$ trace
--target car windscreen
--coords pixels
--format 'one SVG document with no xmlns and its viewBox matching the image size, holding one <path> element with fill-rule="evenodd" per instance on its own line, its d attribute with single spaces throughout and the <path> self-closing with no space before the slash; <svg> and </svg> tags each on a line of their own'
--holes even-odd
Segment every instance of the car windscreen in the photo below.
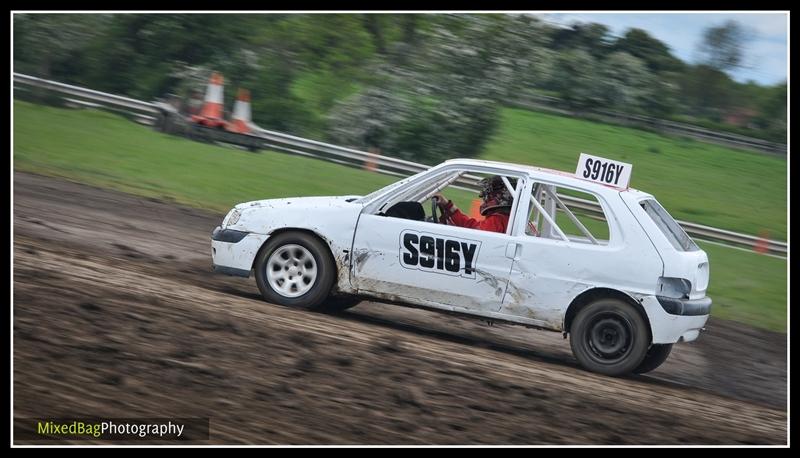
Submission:
<svg viewBox="0 0 800 458">
<path fill-rule="evenodd" d="M 680 251 L 697 251 L 699 248 L 682 228 L 656 200 L 652 199 L 647 199 L 640 202 L 641 206 L 673 246 Z"/>
<path fill-rule="evenodd" d="M 357 199 L 357 202 L 365 204 L 382 195 L 385 195 L 395 191 L 406 185 L 420 176 L 431 171 L 429 170 L 424 170 L 413 175 L 404 178 L 398 181 L 376 190 L 367 195 Z"/>
<path fill-rule="evenodd" d="M 362 203 L 367 203 L 376 197 L 384 193 L 389 192 L 398 188 L 409 181 L 413 176 L 398 181 L 387 186 L 374 191 L 371 193 L 358 199 L 357 202 Z"/>
</svg>

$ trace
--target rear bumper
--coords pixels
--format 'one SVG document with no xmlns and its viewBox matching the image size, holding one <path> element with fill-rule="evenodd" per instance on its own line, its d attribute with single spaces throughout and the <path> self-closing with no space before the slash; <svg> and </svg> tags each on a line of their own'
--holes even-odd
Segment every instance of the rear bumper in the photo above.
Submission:
<svg viewBox="0 0 800 458">
<path fill-rule="evenodd" d="M 712 301 L 710 297 L 705 297 L 694 300 L 672 298 L 663 296 L 656 296 L 660 304 L 667 313 L 672 315 L 693 316 L 708 315 L 710 312 Z"/>
<path fill-rule="evenodd" d="M 637 298 L 645 310 L 651 327 L 652 343 L 659 344 L 667 344 L 681 342 L 689 342 L 697 339 L 709 317 L 711 298 L 705 298 L 695 301 L 682 301 L 681 306 L 687 306 L 680 311 L 696 313 L 705 311 L 705 314 L 674 314 L 668 313 L 661 301 L 665 298 L 653 295 L 651 296 L 641 296 Z M 675 307 L 675 304 L 670 303 L 669 307 Z"/>
</svg>

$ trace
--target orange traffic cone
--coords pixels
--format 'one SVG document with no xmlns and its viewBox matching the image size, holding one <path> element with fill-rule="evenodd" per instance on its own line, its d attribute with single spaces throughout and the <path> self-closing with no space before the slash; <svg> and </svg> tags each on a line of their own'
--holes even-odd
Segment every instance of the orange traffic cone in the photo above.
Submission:
<svg viewBox="0 0 800 458">
<path fill-rule="evenodd" d="M 191 117 L 193 122 L 210 127 L 224 127 L 226 123 L 223 117 L 223 87 L 224 81 L 222 75 L 214 71 L 211 76 L 207 89 L 203 106 L 199 114 Z"/>
<path fill-rule="evenodd" d="M 240 89 L 238 91 L 237 97 L 231 122 L 227 124 L 226 129 L 232 132 L 246 134 L 251 132 L 251 119 L 250 92 L 246 89 Z"/>
<path fill-rule="evenodd" d="M 480 221 L 484 220 L 484 217 L 480 213 L 480 208 L 482 201 L 479 199 L 473 199 L 471 203 L 470 210 L 470 217 Z"/>
</svg>

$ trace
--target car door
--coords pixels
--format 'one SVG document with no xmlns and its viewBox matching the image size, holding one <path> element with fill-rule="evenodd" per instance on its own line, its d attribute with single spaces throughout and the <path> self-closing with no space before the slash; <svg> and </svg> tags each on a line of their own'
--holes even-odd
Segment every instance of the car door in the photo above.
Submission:
<svg viewBox="0 0 800 458">
<path fill-rule="evenodd" d="M 360 292 L 391 300 L 443 306 L 456 310 L 497 311 L 501 306 L 513 260 L 507 254 L 510 235 L 429 222 L 383 216 L 366 212 L 360 216 L 354 237 L 351 268 L 351 282 Z"/>
<path fill-rule="evenodd" d="M 663 267 L 660 257 L 652 245 L 617 199 L 602 197 L 586 189 L 572 188 L 595 198 L 595 202 L 600 204 L 606 220 L 606 240 L 586 233 L 562 210 L 555 219 L 556 208 L 565 205 L 563 196 L 556 201 L 537 189 L 551 190 L 557 197 L 563 188 L 552 184 L 541 186 L 533 184 L 534 197 L 528 201 L 532 208 L 527 215 L 536 214 L 534 200 L 538 201 L 543 211 L 538 216 L 538 235 L 533 235 L 525 223 L 515 228 L 516 249 L 509 284 L 500 312 L 535 320 L 542 327 L 558 330 L 562 328 L 565 311 L 573 299 L 582 292 L 595 287 L 605 287 L 623 291 L 640 291 L 651 290 Z M 582 217 L 583 221 L 597 229 L 601 227 L 600 223 Z M 572 224 L 572 230 L 560 227 Z"/>
</svg>

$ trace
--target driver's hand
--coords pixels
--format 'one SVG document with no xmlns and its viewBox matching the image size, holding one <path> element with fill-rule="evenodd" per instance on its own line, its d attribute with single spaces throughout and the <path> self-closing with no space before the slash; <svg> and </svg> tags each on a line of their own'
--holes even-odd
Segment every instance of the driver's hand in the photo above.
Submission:
<svg viewBox="0 0 800 458">
<path fill-rule="evenodd" d="M 437 192 L 433 197 L 437 198 L 437 203 L 439 207 L 443 209 L 448 203 L 449 205 L 449 200 L 444 196 L 440 193 Z"/>
</svg>

